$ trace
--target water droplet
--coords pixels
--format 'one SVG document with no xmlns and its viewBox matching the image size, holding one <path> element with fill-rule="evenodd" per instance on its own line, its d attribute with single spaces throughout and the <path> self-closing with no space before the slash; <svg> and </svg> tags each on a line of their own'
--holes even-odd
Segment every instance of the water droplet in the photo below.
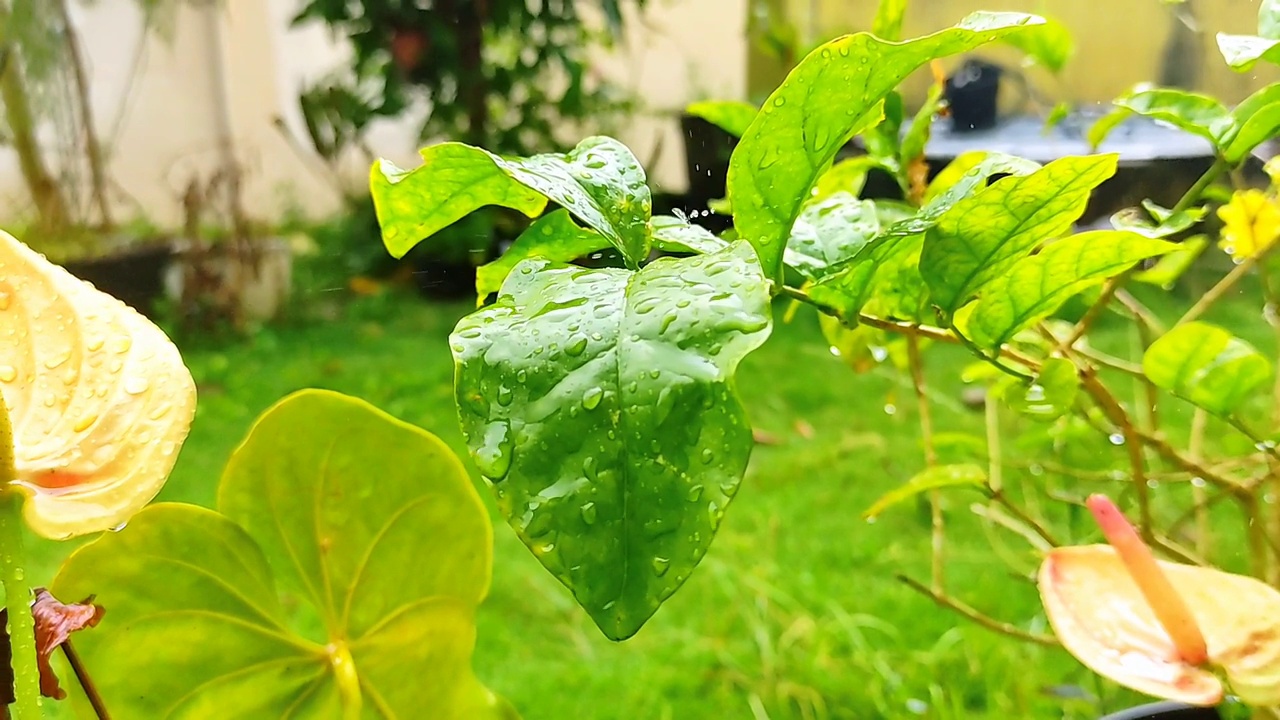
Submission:
<svg viewBox="0 0 1280 720">
<path fill-rule="evenodd" d="M 6 291 L 0 291 L 0 312 L 9 309 L 11 302 L 11 294 Z"/>
<path fill-rule="evenodd" d="M 137 376 L 131 376 L 125 380 L 123 385 L 125 392 L 131 395 L 138 395 L 147 391 L 149 387 L 149 382 L 145 377 Z"/>
<path fill-rule="evenodd" d="M 17 370 L 13 367 L 8 365 L 0 366 L 0 382 L 8 383 L 14 381 L 17 376 Z"/>
<path fill-rule="evenodd" d="M 666 574 L 670 564 L 670 559 L 658 556 L 654 558 L 652 565 L 655 574 L 660 577 Z"/>
<path fill-rule="evenodd" d="M 691 502 L 695 502 L 699 501 L 703 493 L 703 486 L 699 484 L 691 486 L 687 494 L 687 499 Z"/>
<path fill-rule="evenodd" d="M 69 360 L 71 354 L 69 351 L 49 358 L 44 362 L 44 366 L 48 369 L 52 370 L 64 364 Z"/>
<path fill-rule="evenodd" d="M 93 425 L 97 421 L 98 417 L 97 415 L 87 415 L 81 417 L 75 424 L 73 427 L 73 431 L 77 433 L 83 432 Z"/>
<path fill-rule="evenodd" d="M 1207 486 L 1206 482 L 1203 478 L 1196 476 L 1197 477 L 1192 477 L 1190 481 L 1193 486 L 1199 488 L 1203 488 Z"/>
<path fill-rule="evenodd" d="M 713 462 L 715 456 L 714 452 L 711 448 L 707 448 L 702 451 L 701 457 L 703 464 L 709 464 Z"/>
<path fill-rule="evenodd" d="M 598 463 L 595 457 L 589 456 L 583 460 L 583 469 L 584 473 L 588 479 L 593 482 L 597 480 L 597 471 Z"/>
<path fill-rule="evenodd" d="M 582 406 L 588 410 L 592 410 L 599 406 L 603 395 L 603 390 L 598 387 L 592 387 L 585 392 L 582 398 Z"/>
<path fill-rule="evenodd" d="M 778 97 L 774 99 L 773 104 L 778 107 L 781 107 L 785 105 L 786 101 L 784 97 Z"/>
<path fill-rule="evenodd" d="M 588 525 L 592 525 L 596 521 L 597 515 L 596 505 L 592 502 L 588 502 L 581 507 L 581 513 L 583 521 Z"/>
<path fill-rule="evenodd" d="M 475 453 L 475 463 L 483 475 L 494 481 L 501 481 L 509 472 L 512 460 L 512 440 L 509 424 L 503 420 L 488 424 L 485 428 L 481 447 Z"/>
<path fill-rule="evenodd" d="M 497 401 L 500 405 L 505 407 L 510 405 L 512 403 L 514 394 L 511 389 L 504 385 L 500 385 L 497 394 Z"/>
<path fill-rule="evenodd" d="M 1108 439 L 1110 443 L 1116 446 L 1120 446 L 1125 443 L 1125 439 L 1122 433 L 1111 433 Z"/>
<path fill-rule="evenodd" d="M 129 351 L 132 345 L 131 336 L 123 335 L 114 339 L 111 344 L 111 351 L 118 354 L 123 354 Z"/>
<path fill-rule="evenodd" d="M 527 373 L 524 369 L 517 372 L 516 379 L 518 383 L 523 384 L 527 381 Z"/>
<path fill-rule="evenodd" d="M 890 415 L 896 415 L 897 409 L 895 405 L 891 403 L 888 403 L 883 407 L 885 414 Z"/>
<path fill-rule="evenodd" d="M 564 351 L 567 355 L 574 356 L 580 356 L 587 347 L 588 341 L 585 336 L 578 336 L 573 339 L 565 346 Z"/>
</svg>

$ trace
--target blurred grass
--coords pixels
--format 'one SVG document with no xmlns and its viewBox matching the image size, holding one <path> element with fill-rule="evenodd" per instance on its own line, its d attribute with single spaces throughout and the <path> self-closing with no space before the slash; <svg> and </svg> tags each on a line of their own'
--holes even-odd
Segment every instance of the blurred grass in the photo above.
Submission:
<svg viewBox="0 0 1280 720">
<path fill-rule="evenodd" d="M 1019 643 L 978 628 L 897 582 L 898 572 L 927 579 L 928 516 L 909 502 L 869 524 L 860 515 L 878 496 L 922 467 L 912 390 L 892 371 L 855 376 L 827 351 L 813 315 L 802 312 L 791 325 L 779 322 L 769 343 L 743 363 L 737 382 L 754 424 L 777 440 L 757 447 L 745 483 L 701 568 L 633 640 L 618 645 L 605 639 L 495 514 L 495 567 L 492 594 L 481 610 L 475 666 L 480 677 L 531 720 L 574 718 L 748 718 L 755 720 L 924 717 L 937 719 L 1090 718 L 1136 701 L 1133 696 L 1102 684 L 1062 651 Z M 351 393 L 439 435 L 465 457 L 451 398 L 452 365 L 444 338 L 471 303 L 431 304 L 396 293 L 347 301 L 343 292 L 314 285 L 301 299 L 299 317 L 226 346 L 199 340 L 185 342 L 184 353 L 201 388 L 197 420 L 161 499 L 212 505 L 220 470 L 257 415 L 290 391 L 316 386 Z M 1032 581 L 1036 557 L 1012 535 L 994 536 L 966 508 L 978 495 L 950 495 L 946 586 L 965 602 L 1026 629 L 1047 632 Z M 983 453 L 982 416 L 961 404 L 958 370 L 969 361 L 958 348 L 934 346 L 927 352 L 937 431 L 962 449 L 968 436 Z M 1227 304 L 1217 318 L 1271 349 L 1270 332 L 1258 319 L 1257 302 Z M 1015 486 L 1033 477 L 1018 460 L 1043 452 L 1034 439 L 1006 444 L 1008 482 Z M 47 579 L 71 544 L 38 543 L 35 576 Z M 1104 465 L 1123 461 L 1123 451 L 1095 438 L 1076 449 Z M 1100 331 L 1102 345 L 1122 353 L 1129 340 L 1114 321 Z M 1174 409 L 1172 427 L 1184 425 L 1188 412 Z M 1082 523 L 1076 541 L 1090 532 Z"/>
</svg>

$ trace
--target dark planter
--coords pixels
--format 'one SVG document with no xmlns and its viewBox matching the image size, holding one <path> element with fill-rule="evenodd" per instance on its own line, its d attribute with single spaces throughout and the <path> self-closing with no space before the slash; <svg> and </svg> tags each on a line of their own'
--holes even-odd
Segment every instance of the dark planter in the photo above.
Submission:
<svg viewBox="0 0 1280 720">
<path fill-rule="evenodd" d="M 998 95 L 1003 69 L 996 65 L 978 60 L 967 60 L 956 73 L 946 79 L 944 94 L 947 99 L 955 130 L 962 131 L 988 130 L 996 126 L 997 119 Z"/>
<path fill-rule="evenodd" d="M 1179 703 L 1169 702 L 1160 702 L 1146 705 L 1114 713 L 1100 720 L 1220 720 L 1220 716 L 1216 709 L 1190 706 Z"/>
<path fill-rule="evenodd" d="M 63 266 L 76 277 L 91 283 L 98 289 L 115 297 L 147 316 L 154 319 L 155 301 L 163 295 L 165 273 L 172 259 L 174 252 L 172 245 L 166 241 L 152 243 L 95 257 L 65 262 Z"/>
<path fill-rule="evenodd" d="M 709 201 L 725 197 L 727 174 L 730 158 L 738 139 L 713 124 L 701 118 L 689 115 L 681 115 L 681 125 L 686 151 L 686 165 L 689 183 L 689 200 L 703 208 Z"/>
</svg>

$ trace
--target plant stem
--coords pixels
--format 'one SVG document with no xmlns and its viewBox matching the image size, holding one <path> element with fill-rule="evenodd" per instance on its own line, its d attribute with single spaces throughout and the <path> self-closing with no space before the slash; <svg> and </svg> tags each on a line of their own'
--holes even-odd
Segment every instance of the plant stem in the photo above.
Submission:
<svg viewBox="0 0 1280 720">
<path fill-rule="evenodd" d="M 1003 482 L 1002 475 L 1002 453 L 1001 440 L 999 432 L 999 417 L 998 406 L 988 394 L 984 399 L 984 417 L 987 443 L 988 447 L 988 484 L 993 494 L 999 496 L 1002 491 Z"/>
<path fill-rule="evenodd" d="M 918 335 L 907 335 L 908 356 L 912 379 L 916 395 L 921 434 L 926 469 L 934 467 L 937 461 L 934 443 L 932 420 L 920 353 Z M 933 592 L 941 592 L 944 584 L 944 558 L 945 530 L 940 491 L 933 489 L 930 493 L 931 525 L 931 579 Z"/>
<path fill-rule="evenodd" d="M 1105 309 L 1118 291 L 1133 272 L 1132 268 L 1124 273 L 1108 280 L 1096 302 L 1091 305 L 1076 324 L 1067 338 L 1059 343 L 1058 348 L 1060 352 L 1066 352 L 1086 334 L 1088 330 Z"/>
<path fill-rule="evenodd" d="M 1207 555 L 1210 549 L 1210 535 L 1208 509 L 1206 498 L 1206 492 L 1203 482 L 1198 484 L 1193 481 L 1192 488 L 1196 526 L 1195 550 L 1198 554 Z M 1203 445 L 1208 417 L 1207 412 L 1200 408 L 1196 408 L 1193 416 L 1188 447 L 1188 456 L 1197 462 L 1202 459 L 1203 451 Z"/>
<path fill-rule="evenodd" d="M 1138 502 L 1140 518 L 1139 525 L 1142 537 L 1146 542 L 1151 543 L 1153 539 L 1153 524 L 1141 437 L 1129 415 L 1115 398 L 1101 383 L 1094 372 L 1086 370 L 1080 373 L 1083 388 L 1088 392 L 1111 422 L 1119 428 L 1129 457 L 1131 469 L 1131 480 Z"/>
<path fill-rule="evenodd" d="M 1246 259 L 1235 267 L 1206 293 L 1200 297 L 1194 305 L 1177 321 L 1176 325 L 1182 325 L 1197 319 L 1213 305 L 1242 278 L 1257 265 L 1257 261 L 1262 255 Z"/>
<path fill-rule="evenodd" d="M 38 720 L 41 716 L 39 678 L 35 640 L 34 620 L 30 608 L 30 588 L 24 579 L 23 521 L 22 516 L 23 495 L 12 484 L 17 478 L 14 451 L 14 438 L 7 407 L 0 395 L 0 578 L 5 590 L 15 696 L 14 710 L 18 720 Z"/>
<path fill-rule="evenodd" d="M 898 580 L 929 598 L 939 606 L 956 612 L 986 628 L 1004 635 L 1050 647 L 1059 646 L 1057 639 L 1051 636 L 1027 632 L 1005 622 L 992 618 L 953 598 L 931 590 L 923 584 L 905 575 L 899 575 Z"/>
<path fill-rule="evenodd" d="M 1177 213 L 1187 210 L 1198 201 L 1205 190 L 1225 172 L 1229 169 L 1228 163 L 1219 156 L 1211 166 L 1182 197 L 1172 209 L 1170 213 Z"/>
<path fill-rule="evenodd" d="M 92 707 L 98 720 L 111 720 L 104 702 L 81 659 L 73 647 L 70 638 L 62 643 L 61 648 L 70 666 Z"/>
</svg>

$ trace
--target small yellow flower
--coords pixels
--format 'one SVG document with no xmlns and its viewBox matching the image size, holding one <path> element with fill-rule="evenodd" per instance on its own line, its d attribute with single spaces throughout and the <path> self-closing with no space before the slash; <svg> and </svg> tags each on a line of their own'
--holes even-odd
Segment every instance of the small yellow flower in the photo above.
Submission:
<svg viewBox="0 0 1280 720">
<path fill-rule="evenodd" d="M 1261 190 L 1251 189 L 1236 192 L 1229 203 L 1219 208 L 1218 215 L 1224 224 L 1220 245 L 1224 252 L 1238 260 L 1256 257 L 1268 248 L 1280 235 L 1280 205 Z"/>
<path fill-rule="evenodd" d="M 6 233 L 0 232 L 0 390 L 12 427 L 15 482 L 27 496 L 23 513 L 31 528 L 45 537 L 62 538 L 110 529 L 128 520 L 158 493 L 173 466 L 195 412 L 195 385 L 175 346 L 158 327 L 128 306 L 72 276 Z"/>
</svg>

